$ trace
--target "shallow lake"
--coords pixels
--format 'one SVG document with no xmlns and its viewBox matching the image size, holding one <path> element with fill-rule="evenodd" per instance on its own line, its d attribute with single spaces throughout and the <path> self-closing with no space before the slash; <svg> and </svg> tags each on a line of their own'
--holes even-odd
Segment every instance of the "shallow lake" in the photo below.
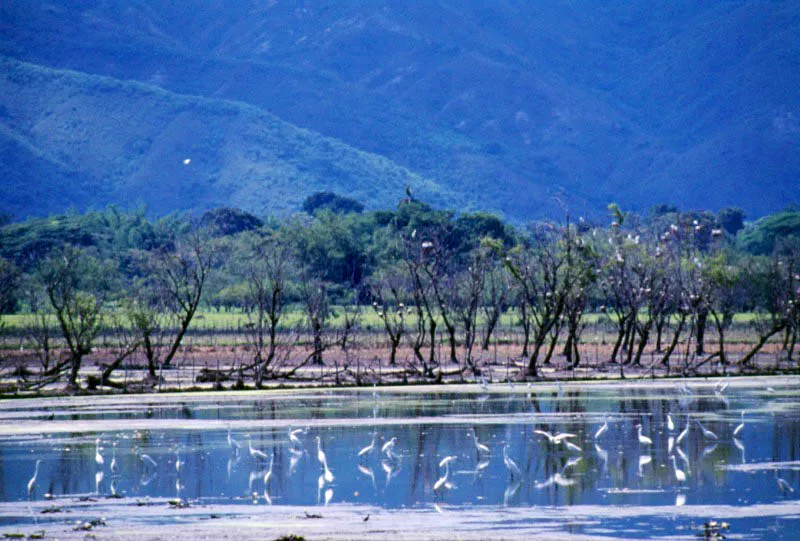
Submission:
<svg viewBox="0 0 800 541">
<path fill-rule="evenodd" d="M 556 525 L 568 533 L 621 538 L 692 536 L 706 520 L 730 522 L 729 534 L 749 538 L 793 538 L 800 526 L 800 381 L 774 378 L 709 381 L 602 384 L 452 386 L 343 390 L 288 390 L 272 392 L 0 401 L 0 503 L 0 528 L 63 522 L 65 517 L 32 510 L 29 502 L 44 500 L 118 501 L 117 511 L 160 499 L 177 499 L 195 505 L 297 506 L 303 509 L 341 506 L 457 513 L 466 510 L 530 509 L 532 517 L 552 508 L 597 509 L 590 520 L 570 520 Z"/>
</svg>

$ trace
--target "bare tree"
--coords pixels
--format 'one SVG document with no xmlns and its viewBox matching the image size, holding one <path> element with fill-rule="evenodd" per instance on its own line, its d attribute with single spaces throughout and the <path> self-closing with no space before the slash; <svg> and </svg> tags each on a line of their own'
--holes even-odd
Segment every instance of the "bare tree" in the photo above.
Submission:
<svg viewBox="0 0 800 541">
<path fill-rule="evenodd" d="M 406 302 L 408 302 L 408 280 L 399 268 L 393 266 L 384 269 L 373 275 L 369 281 L 370 292 L 373 299 L 372 307 L 382 322 L 383 327 L 389 339 L 390 347 L 389 365 L 394 366 L 396 362 L 397 351 L 403 338 L 407 332 Z M 425 336 L 423 331 L 421 337 Z"/>
<path fill-rule="evenodd" d="M 93 256 L 81 249 L 69 246 L 61 250 L 55 251 L 42 261 L 38 269 L 38 276 L 43 286 L 69 353 L 68 363 L 69 367 L 67 386 L 69 390 L 77 390 L 79 385 L 77 380 L 84 356 L 91 352 L 94 340 L 100 330 L 103 314 L 103 309 L 108 287 L 108 270 Z"/>
<path fill-rule="evenodd" d="M 477 322 L 479 310 L 483 296 L 487 270 L 489 263 L 489 259 L 485 248 L 477 248 L 472 250 L 468 267 L 455 276 L 455 283 L 453 300 L 454 310 L 459 321 L 464 331 L 464 339 L 463 348 L 465 353 L 464 362 L 472 370 L 475 375 L 480 375 L 480 370 L 473 361 L 472 353 L 478 330 Z"/>
</svg>

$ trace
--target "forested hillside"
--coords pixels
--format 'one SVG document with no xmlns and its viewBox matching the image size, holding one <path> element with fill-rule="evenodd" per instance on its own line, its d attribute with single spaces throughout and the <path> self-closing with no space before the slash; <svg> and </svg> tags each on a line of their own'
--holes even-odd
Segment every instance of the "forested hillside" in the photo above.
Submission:
<svg viewBox="0 0 800 541">
<path fill-rule="evenodd" d="M 800 51 L 800 7 L 795 2 L 606 2 L 576 7 L 572 2 L 521 3 L 405 2 L 200 2 L 103 0 L 79 2 L 6 2 L 1 12 L 0 54 L 45 67 L 111 77 L 117 81 L 80 79 L 85 85 L 52 85 L 53 76 L 24 78 L 2 92 L 4 182 L 13 185 L 75 185 L 70 199 L 52 195 L 54 207 L 18 197 L 5 200 L 2 207 L 20 216 L 46 213 L 62 202 L 83 207 L 117 201 L 132 193 L 156 212 L 232 204 L 257 212 L 296 209 L 303 198 L 319 188 L 354 193 L 365 204 L 379 206 L 396 199 L 398 186 L 410 179 L 417 190 L 428 190 L 438 205 L 499 211 L 516 222 L 560 213 L 559 204 L 585 214 L 602 213 L 609 199 L 642 211 L 661 201 L 696 208 L 742 207 L 753 218 L 782 208 L 796 197 L 800 167 Z M 206 152 L 190 180 L 172 154 L 191 150 Z M 349 166 L 325 147 L 339 142 L 370 154 Z M 48 112 L 48 119 L 36 119 L 37 137 L 18 129 L 10 112 L 32 116 Z M 187 113 L 181 101 L 227 110 L 206 117 Z M 263 135 L 263 123 L 278 123 L 286 133 Z M 129 79 L 167 90 L 170 94 L 130 86 Z M 300 153 L 296 137 L 321 140 L 327 145 L 304 142 Z M 264 177 L 276 185 L 274 193 L 262 190 Z M 193 96 L 230 102 L 193 102 Z M 155 102 L 151 126 L 142 126 Z"/>
</svg>

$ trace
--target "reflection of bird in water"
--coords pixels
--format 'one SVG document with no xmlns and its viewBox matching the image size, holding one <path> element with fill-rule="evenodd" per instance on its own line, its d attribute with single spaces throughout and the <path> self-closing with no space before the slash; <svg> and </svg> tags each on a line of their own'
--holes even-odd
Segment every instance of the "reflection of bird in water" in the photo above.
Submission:
<svg viewBox="0 0 800 541">
<path fill-rule="evenodd" d="M 490 449 L 485 445 L 479 442 L 477 435 L 475 430 L 473 428 L 472 433 L 475 447 L 478 454 L 482 453 L 486 454 L 490 454 Z"/>
<path fill-rule="evenodd" d="M 675 429 L 675 425 L 672 419 L 670 414 L 668 413 L 666 417 L 667 417 L 667 427 L 670 432 L 674 431 Z"/>
<path fill-rule="evenodd" d="M 595 442 L 594 446 L 597 453 L 603 464 L 603 472 L 607 471 L 608 456 L 608 452 L 597 444 Z"/>
<path fill-rule="evenodd" d="M 562 487 L 566 487 L 574 485 L 577 482 L 573 479 L 565 478 L 559 471 L 549 477 L 546 481 L 542 482 L 538 482 L 534 485 L 536 489 L 541 489 L 546 488 L 555 484 Z"/>
<path fill-rule="evenodd" d="M 691 473 L 691 469 L 689 460 L 688 456 L 684 453 L 680 447 L 676 447 L 675 449 L 678 454 L 679 455 L 686 466 L 686 468 L 687 472 Z"/>
<path fill-rule="evenodd" d="M 640 455 L 638 461 L 638 473 L 639 477 L 643 477 L 643 467 L 648 464 L 652 463 L 652 457 L 649 455 Z"/>
<path fill-rule="evenodd" d="M 373 486 L 373 489 L 377 489 L 377 487 L 374 472 L 372 468 L 368 466 L 362 464 L 358 464 L 357 467 L 360 472 L 370 478 Z"/>
<path fill-rule="evenodd" d="M 98 439 L 96 439 L 96 446 L 95 461 L 98 466 L 102 467 L 104 464 L 104 457 L 100 454 L 101 448 L 101 441 L 98 437 Z"/>
<path fill-rule="evenodd" d="M 715 451 L 717 449 L 718 445 L 717 443 L 713 443 L 704 448 L 702 454 L 704 457 L 709 455 Z"/>
<path fill-rule="evenodd" d="M 569 433 L 565 433 L 551 434 L 550 432 L 539 429 L 535 429 L 534 433 L 542 435 L 548 439 L 549 443 L 557 445 L 563 441 L 569 438 L 573 438 L 578 437 L 574 434 Z"/>
<path fill-rule="evenodd" d="M 328 488 L 325 492 L 324 499 L 324 505 L 327 506 L 332 499 L 334 493 L 332 488 Z"/>
<path fill-rule="evenodd" d="M 676 496 L 675 504 L 674 505 L 679 507 L 685 505 L 686 501 L 686 495 L 682 493 L 678 493 Z"/>
<path fill-rule="evenodd" d="M 512 481 L 507 487 L 504 492 L 503 503 L 504 501 L 504 506 L 508 506 L 510 501 L 516 494 L 521 486 L 522 482 L 518 479 L 519 480 Z"/>
<path fill-rule="evenodd" d="M 639 443 L 642 445 L 651 445 L 652 443 L 652 439 L 642 434 L 642 426 L 641 424 L 637 424 L 638 438 Z"/>
<path fill-rule="evenodd" d="M 675 455 L 671 455 L 672 464 L 676 480 L 681 483 L 685 482 L 687 478 L 685 472 L 677 467 Z"/>
<path fill-rule="evenodd" d="M 580 463 L 583 460 L 582 457 L 572 457 L 562 466 L 561 471 L 563 474 L 567 470 L 574 467 Z"/>
<path fill-rule="evenodd" d="M 370 454 L 374 451 L 376 442 L 377 432 L 372 432 L 372 439 L 370 444 L 359 451 L 357 456 L 360 457 Z"/>
<path fill-rule="evenodd" d="M 668 441 L 668 454 L 671 454 L 674 447 L 675 442 L 675 438 L 673 436 L 669 436 Z"/>
<path fill-rule="evenodd" d="M 29 481 L 27 486 L 27 490 L 29 497 L 33 494 L 36 487 L 39 470 L 42 460 L 40 459 L 36 461 L 34 474 Z"/>
<path fill-rule="evenodd" d="M 602 426 L 596 431 L 594 435 L 594 439 L 596 440 L 605 433 L 608 429 L 608 424 L 607 420 L 605 420 Z"/>
<path fill-rule="evenodd" d="M 100 493 L 100 488 L 104 478 L 104 473 L 102 470 L 95 473 L 95 493 L 99 495 Z"/>
<path fill-rule="evenodd" d="M 289 468 L 288 475 L 291 476 L 294 472 L 305 453 L 304 451 L 297 451 L 291 448 L 289 449 L 290 455 Z"/>
<path fill-rule="evenodd" d="M 744 464 L 745 462 L 745 447 L 743 443 L 738 439 L 734 437 L 733 440 L 734 445 L 740 450 L 741 454 L 741 463 Z"/>
<path fill-rule="evenodd" d="M 710 430 L 709 430 L 702 425 L 699 420 L 695 420 L 696 423 L 701 430 L 704 436 L 705 437 L 711 439 L 716 440 L 718 439 L 716 434 Z"/>
<path fill-rule="evenodd" d="M 522 475 L 520 469 L 514 461 L 508 454 L 509 444 L 506 444 L 503 448 L 503 457 L 504 463 L 512 479 L 517 478 L 521 479 Z"/>
<path fill-rule="evenodd" d="M 388 487 L 391 481 L 399 475 L 401 469 L 400 466 L 400 459 L 395 455 L 390 459 L 384 459 L 381 461 L 381 465 L 386 474 L 386 478 L 385 487 L 389 488 Z"/>
<path fill-rule="evenodd" d="M 433 490 L 438 492 L 443 487 L 449 489 L 453 486 L 448 482 L 450 470 L 449 469 L 449 464 L 458 458 L 455 456 L 447 456 L 440 461 L 439 467 L 445 467 L 445 474 L 437 480 L 433 487 Z"/>
<path fill-rule="evenodd" d="M 735 438 L 744 427 L 745 426 L 744 419 L 744 411 L 741 411 L 741 423 L 735 428 L 733 432 L 733 435 Z"/>
</svg>

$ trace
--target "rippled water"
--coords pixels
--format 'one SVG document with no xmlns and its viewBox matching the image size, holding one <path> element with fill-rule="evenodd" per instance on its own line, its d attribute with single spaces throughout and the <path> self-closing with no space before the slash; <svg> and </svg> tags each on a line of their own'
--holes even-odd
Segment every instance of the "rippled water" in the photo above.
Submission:
<svg viewBox="0 0 800 541">
<path fill-rule="evenodd" d="M 4 401 L 0 405 L 0 502 L 72 496 L 121 497 L 134 503 L 145 498 L 179 498 L 190 502 L 304 506 L 361 504 L 392 508 L 448 508 L 565 506 L 653 507 L 633 516 L 612 512 L 599 525 L 570 525 L 570 531 L 630 537 L 673 535 L 690 524 L 672 514 L 680 506 L 731 506 L 743 509 L 798 500 L 800 491 L 800 384 L 787 379 L 772 388 L 759 381 L 735 380 L 724 392 L 712 382 L 629 385 L 493 386 L 487 390 L 477 385 L 416 390 L 287 391 L 279 393 L 92 398 L 75 400 Z M 727 517 L 735 534 L 769 538 L 789 537 L 800 528 L 794 505 L 787 514 Z M 0 525 L 19 524 L 33 519 L 23 513 L 0 516 Z M 575 434 L 562 438 L 573 446 L 551 442 L 539 432 Z M 358 458 L 358 451 L 369 445 L 375 432 L 375 449 Z M 42 462 L 29 494 L 28 487 L 38 459 Z M 319 460 L 318 437 L 330 475 Z M 642 435 L 653 442 L 640 442 L 636 425 L 640 423 Z M 445 456 L 455 457 L 447 466 L 439 466 Z M 380 451 L 394 437 L 393 450 Z M 294 443 L 288 433 L 301 428 Z M 598 438 L 594 435 L 607 421 L 607 428 Z M 744 411 L 744 427 L 735 435 Z M 668 415 L 676 427 L 668 429 Z"/>
</svg>

